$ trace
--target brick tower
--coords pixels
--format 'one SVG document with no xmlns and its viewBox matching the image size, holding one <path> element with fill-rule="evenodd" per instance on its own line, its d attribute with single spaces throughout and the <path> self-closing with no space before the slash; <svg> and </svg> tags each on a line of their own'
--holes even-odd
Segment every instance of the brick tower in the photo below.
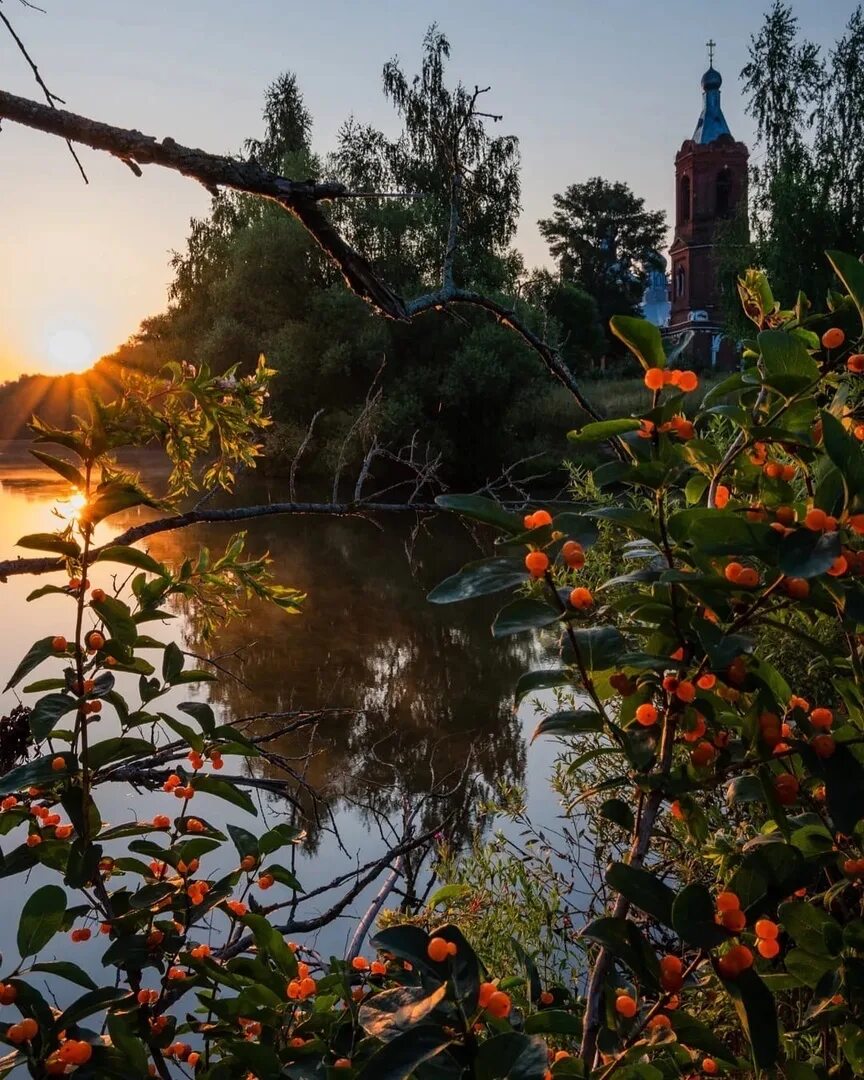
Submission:
<svg viewBox="0 0 864 1080">
<path fill-rule="evenodd" d="M 709 42 L 710 67 L 702 77 L 703 107 L 693 137 L 684 142 L 676 156 L 676 214 L 674 238 L 671 248 L 671 313 L 665 334 L 674 340 L 691 330 L 695 335 L 689 351 L 700 366 L 731 366 L 735 361 L 735 344 L 725 338 L 714 254 L 715 231 L 718 223 L 732 216 L 742 200 L 746 206 L 749 153 L 747 147 L 733 138 L 721 108 L 720 98 L 721 76 L 713 67 L 713 42 Z"/>
</svg>

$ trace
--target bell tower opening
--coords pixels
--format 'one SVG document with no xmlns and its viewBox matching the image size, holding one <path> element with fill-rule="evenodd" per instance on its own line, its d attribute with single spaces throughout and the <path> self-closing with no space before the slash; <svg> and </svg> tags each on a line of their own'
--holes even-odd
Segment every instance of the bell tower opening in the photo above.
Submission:
<svg viewBox="0 0 864 1080">
<path fill-rule="evenodd" d="M 680 224 L 686 224 L 690 222 L 691 218 L 691 205 L 692 197 L 690 175 L 684 175 L 681 179 L 679 187 L 679 209 L 678 216 Z"/>
<path fill-rule="evenodd" d="M 717 218 L 728 218 L 731 214 L 733 208 L 732 203 L 732 174 L 729 166 L 724 166 L 717 175 L 715 187 L 715 210 Z"/>
</svg>

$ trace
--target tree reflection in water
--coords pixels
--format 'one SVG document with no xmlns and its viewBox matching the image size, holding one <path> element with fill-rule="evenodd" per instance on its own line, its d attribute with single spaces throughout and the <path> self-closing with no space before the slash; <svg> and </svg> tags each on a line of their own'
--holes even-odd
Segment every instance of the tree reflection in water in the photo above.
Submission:
<svg viewBox="0 0 864 1080">
<path fill-rule="evenodd" d="M 513 689 L 537 644 L 529 639 L 494 641 L 489 630 L 496 598 L 441 609 L 424 600 L 429 588 L 479 554 L 474 540 L 451 518 L 434 518 L 412 541 L 413 515 L 395 515 L 377 524 L 357 519 L 271 519 L 251 523 L 248 551 L 270 550 L 280 579 L 309 593 L 304 615 L 296 619 L 251 602 L 248 617 L 228 625 L 209 643 L 202 642 L 194 610 L 185 611 L 185 643 L 191 652 L 212 656 L 239 653 L 226 661 L 243 681 L 223 677 L 210 686 L 211 699 L 231 719 L 260 712 L 328 708 L 358 710 L 329 716 L 318 725 L 313 740 L 314 757 L 302 762 L 309 745 L 307 732 L 278 740 L 277 752 L 294 761 L 320 800 L 316 811 L 308 794 L 301 793 L 312 851 L 320 839 L 320 812 L 352 805 L 359 818 L 401 816 L 404 806 L 440 786 L 447 796 L 426 805 L 424 825 L 451 816 L 453 831 L 463 837 L 476 822 L 482 794 L 497 783 L 521 784 L 525 776 L 525 746 L 513 706 Z M 154 537 L 151 549 L 157 557 L 176 561 L 203 542 L 218 552 L 232 531 L 219 525 Z"/>
</svg>

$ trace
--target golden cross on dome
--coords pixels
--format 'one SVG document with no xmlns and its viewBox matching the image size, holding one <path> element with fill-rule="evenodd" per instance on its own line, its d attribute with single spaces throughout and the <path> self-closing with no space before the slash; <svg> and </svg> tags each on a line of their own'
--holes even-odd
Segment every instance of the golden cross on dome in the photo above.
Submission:
<svg viewBox="0 0 864 1080">
<path fill-rule="evenodd" d="M 711 38 L 706 44 L 709 51 L 709 66 L 713 67 L 714 52 L 717 43 Z"/>
</svg>

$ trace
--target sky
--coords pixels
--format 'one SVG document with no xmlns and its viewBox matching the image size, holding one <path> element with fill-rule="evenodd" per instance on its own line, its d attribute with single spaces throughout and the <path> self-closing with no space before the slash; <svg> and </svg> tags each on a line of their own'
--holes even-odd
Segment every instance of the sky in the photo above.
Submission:
<svg viewBox="0 0 864 1080">
<path fill-rule="evenodd" d="M 672 209 L 675 153 L 694 128 L 701 106 L 699 80 L 707 65 L 706 40 L 717 41 L 715 65 L 724 76 L 723 107 L 734 136 L 752 143 L 737 76 L 768 0 L 665 0 L 652 4 L 630 0 L 332 0 L 147 0 L 41 0 L 45 15 L 9 0 L 2 4 L 51 87 L 75 113 L 216 152 L 235 152 L 246 137 L 260 135 L 263 90 L 281 71 L 295 71 L 314 121 L 313 143 L 319 154 L 332 149 L 340 124 L 350 115 L 394 133 L 396 120 L 381 91 L 381 67 L 396 54 L 409 74 L 417 70 L 423 33 L 435 20 L 451 41 L 451 78 L 492 87 L 485 107 L 505 117 L 497 130 L 520 137 L 522 159 L 523 210 L 517 243 L 530 266 L 547 261 L 536 220 L 552 212 L 552 194 L 594 175 L 628 182 L 650 208 Z M 85 187 L 62 141 L 6 123 L 0 133 L 0 380 L 26 372 L 81 369 L 128 338 L 142 318 L 166 307 L 170 252 L 183 247 L 190 217 L 206 214 L 210 198 L 199 184 L 150 166 L 139 180 L 120 162 L 82 147 L 80 153 L 91 183 Z M 794 5 L 804 34 L 826 46 L 836 39 L 853 8 L 854 0 L 800 0 Z M 23 96 L 39 97 L 31 72 L 0 26 L 0 88 Z"/>
</svg>

